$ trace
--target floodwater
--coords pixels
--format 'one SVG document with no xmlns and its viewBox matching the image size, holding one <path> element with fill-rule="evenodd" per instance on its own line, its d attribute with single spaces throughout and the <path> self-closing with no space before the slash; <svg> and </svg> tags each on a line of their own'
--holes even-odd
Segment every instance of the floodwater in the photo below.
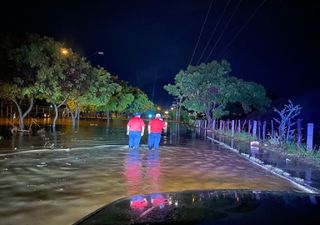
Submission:
<svg viewBox="0 0 320 225">
<path fill-rule="evenodd" d="M 139 151 L 129 151 L 125 131 L 125 121 L 112 122 L 109 128 L 103 122 L 81 121 L 80 127 L 72 131 L 71 126 L 62 125 L 57 127 L 58 131 L 54 134 L 47 131 L 30 135 L 6 136 L 0 143 L 0 223 L 4 225 L 23 224 L 37 225 L 70 224 L 107 203 L 122 197 L 138 194 L 143 194 L 159 192 L 171 192 L 189 190 L 220 189 L 245 189 L 287 191 L 301 191 L 291 183 L 255 166 L 245 159 L 232 152 L 225 149 L 216 144 L 207 141 L 191 129 L 170 124 L 164 133 L 159 151 L 148 151 L 146 145 L 146 134 L 142 140 L 142 145 Z"/>
</svg>

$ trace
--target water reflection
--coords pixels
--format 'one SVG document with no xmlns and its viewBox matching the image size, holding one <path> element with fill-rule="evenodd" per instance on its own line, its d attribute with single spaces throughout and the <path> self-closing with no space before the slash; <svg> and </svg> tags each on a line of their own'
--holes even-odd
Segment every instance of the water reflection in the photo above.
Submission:
<svg viewBox="0 0 320 225">
<path fill-rule="evenodd" d="M 126 180 L 126 181 L 128 188 L 128 193 L 127 191 L 128 196 L 133 195 L 138 193 L 138 189 L 140 181 L 142 177 L 142 164 L 140 155 L 140 151 L 133 149 L 135 150 L 130 150 L 127 156 L 125 163 L 125 169 L 124 173 Z"/>
<path fill-rule="evenodd" d="M 160 209 L 167 201 L 178 205 L 178 201 L 172 200 L 167 196 L 162 196 L 158 193 L 189 190 L 216 189 L 241 189 L 296 190 L 292 184 L 255 167 L 247 161 L 215 145 L 195 138 L 195 131 L 169 123 L 168 133 L 164 135 L 163 141 L 167 140 L 166 144 L 162 142 L 158 151 L 148 151 L 147 146 L 142 144 L 140 151 L 129 151 L 127 147 L 127 137 L 125 133 L 126 122 L 111 122 L 108 129 L 103 121 L 96 126 L 90 126 L 90 122 L 82 121 L 77 133 L 69 126 L 56 128 L 59 132 L 17 136 L 5 139 L 0 148 L 0 171 L 1 175 L 0 184 L 0 208 L 1 224 L 69 224 L 105 204 L 121 197 L 134 195 L 132 207 L 143 208 L 145 204 Z M 141 194 L 152 193 L 146 200 L 140 198 Z M 45 147 L 47 143 L 54 144 L 54 148 Z M 141 210 L 139 215 L 145 211 Z"/>
<path fill-rule="evenodd" d="M 158 192 L 158 186 L 160 174 L 160 170 L 159 151 L 157 150 L 152 150 L 147 152 L 146 172 L 146 173 L 149 183 L 151 192 Z"/>
<path fill-rule="evenodd" d="M 126 198 L 108 205 L 95 214 L 81 221 L 76 225 L 107 224 L 123 224 L 225 224 L 275 224 L 279 225 L 286 224 L 316 224 L 320 222 L 319 212 L 320 206 L 317 202 L 320 197 L 312 195 L 298 194 L 279 192 L 268 192 L 229 190 L 209 190 L 207 191 L 192 191 L 177 193 L 170 193 L 152 194 L 135 196 L 130 199 Z M 309 198 L 313 198 L 315 202 L 310 202 Z M 128 208 L 128 201 L 130 201 L 130 208 Z"/>
</svg>

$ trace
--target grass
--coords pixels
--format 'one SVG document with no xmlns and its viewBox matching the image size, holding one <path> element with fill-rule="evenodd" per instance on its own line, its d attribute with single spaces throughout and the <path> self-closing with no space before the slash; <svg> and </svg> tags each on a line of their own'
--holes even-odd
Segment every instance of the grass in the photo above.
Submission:
<svg viewBox="0 0 320 225">
<path fill-rule="evenodd" d="M 307 148 L 305 144 L 297 145 L 296 143 L 286 144 L 281 144 L 275 139 L 268 138 L 264 143 L 266 144 L 268 149 L 276 151 L 282 154 L 283 154 L 294 157 L 299 160 L 302 161 L 307 161 L 315 165 L 320 166 L 320 151 L 317 150 L 315 146 L 313 150 L 307 150 Z M 257 140 L 257 138 L 254 138 L 246 132 L 235 132 L 233 138 L 237 140 L 244 141 L 250 141 Z M 223 132 L 219 130 L 214 131 L 218 134 L 223 135 L 230 137 L 232 137 L 232 133 L 229 129 Z"/>
<path fill-rule="evenodd" d="M 284 145 L 284 148 L 288 153 L 289 154 L 300 157 L 309 158 L 315 160 L 320 166 L 320 155 L 319 151 L 316 150 L 316 146 L 315 148 L 311 150 L 307 150 L 306 146 L 304 145 L 302 145 L 298 146 L 297 144 L 291 143 L 293 144 L 288 144 Z"/>
<path fill-rule="evenodd" d="M 243 141 L 247 141 L 256 140 L 258 139 L 254 138 L 246 132 L 236 132 L 235 131 L 234 136 L 232 136 L 232 132 L 229 130 L 223 132 L 219 130 L 216 130 L 215 132 L 221 135 L 224 135 L 229 137 L 233 137 L 235 139 Z"/>
</svg>

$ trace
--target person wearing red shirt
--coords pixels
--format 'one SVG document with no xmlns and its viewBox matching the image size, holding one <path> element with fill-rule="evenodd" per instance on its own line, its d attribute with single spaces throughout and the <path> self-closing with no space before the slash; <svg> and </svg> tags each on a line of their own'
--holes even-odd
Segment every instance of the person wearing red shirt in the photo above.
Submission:
<svg viewBox="0 0 320 225">
<path fill-rule="evenodd" d="M 149 122 L 148 127 L 148 135 L 149 133 L 148 140 L 148 147 L 150 151 L 154 146 L 155 150 L 158 150 L 161 137 L 162 130 L 165 126 L 163 121 L 161 120 L 161 116 L 158 112 L 155 116 L 155 119 L 153 119 Z"/>
<path fill-rule="evenodd" d="M 137 149 L 139 148 L 140 140 L 144 133 L 145 125 L 144 121 L 140 118 L 141 114 L 139 113 L 135 113 L 135 116 L 128 121 L 127 126 L 127 135 L 129 135 L 129 148 L 132 149 Z"/>
</svg>

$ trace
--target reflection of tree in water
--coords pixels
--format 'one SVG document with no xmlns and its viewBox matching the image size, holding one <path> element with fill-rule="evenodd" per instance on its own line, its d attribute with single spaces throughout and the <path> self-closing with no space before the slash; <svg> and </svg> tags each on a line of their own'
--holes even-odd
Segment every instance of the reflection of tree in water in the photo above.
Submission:
<svg viewBox="0 0 320 225">
<path fill-rule="evenodd" d="M 170 127 L 170 144 L 179 144 L 180 142 L 180 124 L 178 123 L 173 123 Z"/>
</svg>

